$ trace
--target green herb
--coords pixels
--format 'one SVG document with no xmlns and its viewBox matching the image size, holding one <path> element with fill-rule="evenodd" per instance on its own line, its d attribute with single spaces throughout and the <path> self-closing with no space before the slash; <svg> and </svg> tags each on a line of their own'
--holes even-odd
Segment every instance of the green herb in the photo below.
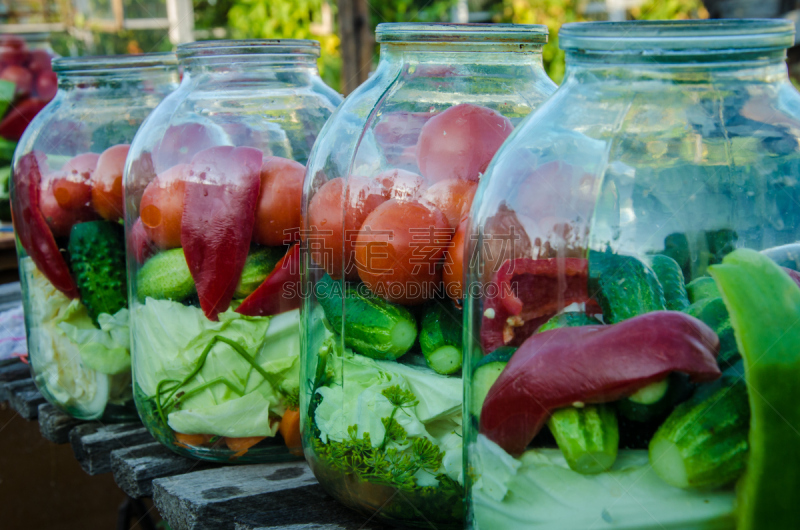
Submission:
<svg viewBox="0 0 800 530">
<path fill-rule="evenodd" d="M 167 416 L 171 411 L 179 409 L 186 400 L 216 385 L 224 385 L 240 398 L 245 392 L 245 387 L 241 388 L 224 376 L 218 377 L 186 391 L 181 390 L 196 378 L 202 369 L 213 347 L 220 342 L 228 345 L 277 390 L 283 394 L 286 399 L 299 401 L 299 397 L 293 393 L 288 395 L 281 388 L 281 379 L 265 371 L 243 347 L 233 340 L 217 334 L 209 342 L 196 362 L 192 370 L 183 380 L 169 379 L 163 379 L 158 383 L 154 399 L 158 414 L 163 422 L 167 425 Z"/>
</svg>

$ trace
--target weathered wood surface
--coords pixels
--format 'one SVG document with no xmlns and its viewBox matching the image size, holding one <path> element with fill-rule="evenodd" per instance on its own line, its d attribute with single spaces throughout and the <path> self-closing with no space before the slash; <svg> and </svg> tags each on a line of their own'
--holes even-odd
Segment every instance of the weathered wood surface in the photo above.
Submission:
<svg viewBox="0 0 800 530">
<path fill-rule="evenodd" d="M 6 398 L 11 406 L 19 415 L 28 420 L 37 418 L 39 405 L 45 403 L 45 399 L 37 389 L 32 379 L 22 379 L 12 382 L 4 383 Z"/>
<path fill-rule="evenodd" d="M 38 419 L 42 436 L 46 439 L 57 444 L 64 444 L 69 442 L 69 434 L 72 429 L 85 422 L 74 418 L 49 403 L 39 404 L 38 413 Z"/>
<path fill-rule="evenodd" d="M 278 528 L 369 529 L 374 530 L 385 528 L 369 522 L 367 518 L 343 507 L 324 492 L 305 462 L 224 467 L 153 480 L 153 499 L 160 512 L 174 530 L 225 530 L 267 528 Z"/>
<path fill-rule="evenodd" d="M 8 383 L 24 379 L 30 379 L 30 369 L 28 365 L 16 359 L 6 359 L 0 365 L 0 402 L 8 401 L 8 395 L 6 387 Z"/>
<path fill-rule="evenodd" d="M 118 486 L 127 494 L 133 498 L 151 497 L 153 492 L 152 481 L 158 478 L 172 476 L 214 467 L 210 463 L 189 459 L 176 454 L 156 441 L 113 451 L 110 456 L 111 471 Z"/>
<path fill-rule="evenodd" d="M 128 448 L 152 442 L 153 438 L 146 429 L 139 423 L 126 423 L 102 425 L 97 422 L 90 422 L 79 425 L 70 431 L 69 438 L 76 458 L 84 470 L 91 475 L 106 473 L 111 471 L 111 454 L 113 450 Z"/>
</svg>

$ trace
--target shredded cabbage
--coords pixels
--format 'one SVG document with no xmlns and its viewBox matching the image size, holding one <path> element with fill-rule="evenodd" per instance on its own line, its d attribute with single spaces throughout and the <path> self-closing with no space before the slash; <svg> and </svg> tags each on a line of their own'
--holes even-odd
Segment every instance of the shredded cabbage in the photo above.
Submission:
<svg viewBox="0 0 800 530">
<path fill-rule="evenodd" d="M 299 388 L 299 311 L 295 310 L 272 317 L 250 317 L 241 315 L 230 309 L 220 314 L 218 322 L 209 321 L 199 308 L 171 301 L 147 298 L 144 304 L 136 304 L 133 310 L 134 360 L 134 380 L 147 397 L 155 398 L 161 381 L 182 382 L 200 364 L 203 351 L 216 336 L 224 337 L 241 346 L 264 371 L 281 383 L 274 387 L 229 345 L 218 341 L 210 351 L 197 375 L 180 388 L 188 397 L 181 399 L 180 408 L 169 412 L 167 418 L 170 429 L 187 434 L 209 434 L 232 437 L 275 436 L 279 419 L 286 409 L 285 395 L 296 395 Z M 203 385 L 208 385 L 196 394 L 191 392 Z"/>
</svg>

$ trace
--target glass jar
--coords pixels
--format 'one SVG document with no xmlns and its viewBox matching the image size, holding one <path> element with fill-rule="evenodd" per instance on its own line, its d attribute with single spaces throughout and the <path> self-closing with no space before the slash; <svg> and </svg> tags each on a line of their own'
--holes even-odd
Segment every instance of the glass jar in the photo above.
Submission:
<svg viewBox="0 0 800 530">
<path fill-rule="evenodd" d="M 792 327 L 800 316 L 800 291 L 792 279 L 800 246 L 800 97 L 786 76 L 785 51 L 794 41 L 794 25 L 781 20 L 717 20 L 711 21 L 592 23 L 562 26 L 559 42 L 566 52 L 567 70 L 563 84 L 499 151 L 477 193 L 469 224 L 465 362 L 469 364 L 466 406 L 471 527 L 487 529 L 590 528 L 792 528 L 797 526 L 795 477 L 800 470 L 800 457 L 793 443 L 799 418 L 800 334 Z"/>
<path fill-rule="evenodd" d="M 11 171 L 11 162 L 17 143 L 28 124 L 39 111 L 55 96 L 57 89 L 57 78 L 51 67 L 51 59 L 56 56 L 49 45 L 47 32 L 33 34 L 7 34 L 0 36 L 0 220 L 10 221 L 10 208 L 8 190 Z"/>
<path fill-rule="evenodd" d="M 185 456 L 214 461 L 248 463 L 301 458 L 298 403 L 300 351 L 299 296 L 299 239 L 302 187 L 306 162 L 317 134 L 342 99 L 320 79 L 316 65 L 320 44 L 304 40 L 205 41 L 178 46 L 178 57 L 184 73 L 180 87 L 160 105 L 142 127 L 132 145 L 125 180 L 135 399 L 142 421 L 161 443 Z"/>
<path fill-rule="evenodd" d="M 122 216 L 122 173 L 130 142 L 142 121 L 177 84 L 177 63 L 173 53 L 136 56 L 65 58 L 54 60 L 54 70 L 59 76 L 59 89 L 54 99 L 36 117 L 21 138 L 14 156 L 11 195 L 24 306 L 29 358 L 35 383 L 47 400 L 72 416 L 83 420 L 123 421 L 137 418 L 131 391 L 128 313 Z"/>
<path fill-rule="evenodd" d="M 324 489 L 348 506 L 397 524 L 459 528 L 463 522 L 461 444 L 461 255 L 453 252 L 463 237 L 464 221 L 478 182 L 495 152 L 525 116 L 543 102 L 556 88 L 543 71 L 541 50 L 548 34 L 545 26 L 429 24 L 379 24 L 376 32 L 382 51 L 376 73 L 349 96 L 321 133 L 308 165 L 304 195 L 304 284 L 309 296 L 304 305 L 304 335 L 301 407 L 305 455 Z"/>
</svg>

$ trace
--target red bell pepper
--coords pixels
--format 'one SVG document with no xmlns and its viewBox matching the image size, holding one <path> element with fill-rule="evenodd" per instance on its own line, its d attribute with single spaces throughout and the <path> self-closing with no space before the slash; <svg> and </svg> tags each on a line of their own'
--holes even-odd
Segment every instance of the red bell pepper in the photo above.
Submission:
<svg viewBox="0 0 800 530">
<path fill-rule="evenodd" d="M 195 283 L 201 307 L 209 320 L 216 321 L 219 313 L 225 311 L 229 306 L 242 272 L 249 249 L 255 218 L 255 213 L 260 187 L 260 173 L 263 155 L 259 149 L 246 147 L 219 146 L 200 151 L 192 160 L 189 178 L 186 182 L 184 208 L 181 221 L 181 243 L 188 266 Z"/>
<path fill-rule="evenodd" d="M 42 164 L 45 159 L 43 155 L 34 151 L 26 154 L 20 158 L 13 172 L 14 193 L 11 201 L 12 209 L 12 217 L 16 234 L 22 246 L 31 258 L 39 271 L 60 291 L 70 298 L 77 298 L 79 295 L 76 284 L 41 211 L 39 206 L 41 181 L 40 156 Z"/>
<path fill-rule="evenodd" d="M 784 272 L 788 274 L 791 279 L 800 287 L 800 272 L 785 267 L 781 267 Z"/>
<path fill-rule="evenodd" d="M 141 218 L 137 218 L 132 227 L 129 233 L 129 250 L 139 264 L 143 264 L 157 252 L 157 246 L 149 238 L 142 223 Z"/>
<path fill-rule="evenodd" d="M 481 342 L 486 353 L 490 352 L 501 346 L 508 345 L 518 346 L 539 327 L 565 307 L 573 303 L 587 303 L 587 313 L 592 314 L 601 312 L 595 301 L 590 298 L 588 291 L 588 260 L 580 258 L 556 258 L 542 259 L 519 258 L 505 261 L 496 272 L 491 284 L 486 287 L 483 318 L 481 329 Z"/>
<path fill-rule="evenodd" d="M 47 101 L 33 98 L 29 98 L 13 106 L 6 116 L 0 122 L 0 136 L 11 141 L 18 141 L 26 128 L 36 115 L 40 111 L 47 105 Z"/>
<path fill-rule="evenodd" d="M 488 393 L 481 412 L 480 431 L 512 455 L 520 455 L 540 430 L 554 410 L 576 404 L 605 403 L 625 397 L 673 372 L 687 373 L 693 381 L 702 382 L 715 379 L 721 375 L 715 358 L 720 344 L 716 333 L 701 321 L 681 312 L 657 311 L 638 316 L 613 325 L 563 328 L 534 334 L 520 346 Z"/>
<path fill-rule="evenodd" d="M 299 291 L 300 281 L 300 251 L 299 243 L 292 246 L 285 256 L 276 264 L 275 268 L 258 288 L 246 298 L 236 310 L 237 313 L 249 316 L 269 316 L 299 308 L 301 300 Z"/>
</svg>

